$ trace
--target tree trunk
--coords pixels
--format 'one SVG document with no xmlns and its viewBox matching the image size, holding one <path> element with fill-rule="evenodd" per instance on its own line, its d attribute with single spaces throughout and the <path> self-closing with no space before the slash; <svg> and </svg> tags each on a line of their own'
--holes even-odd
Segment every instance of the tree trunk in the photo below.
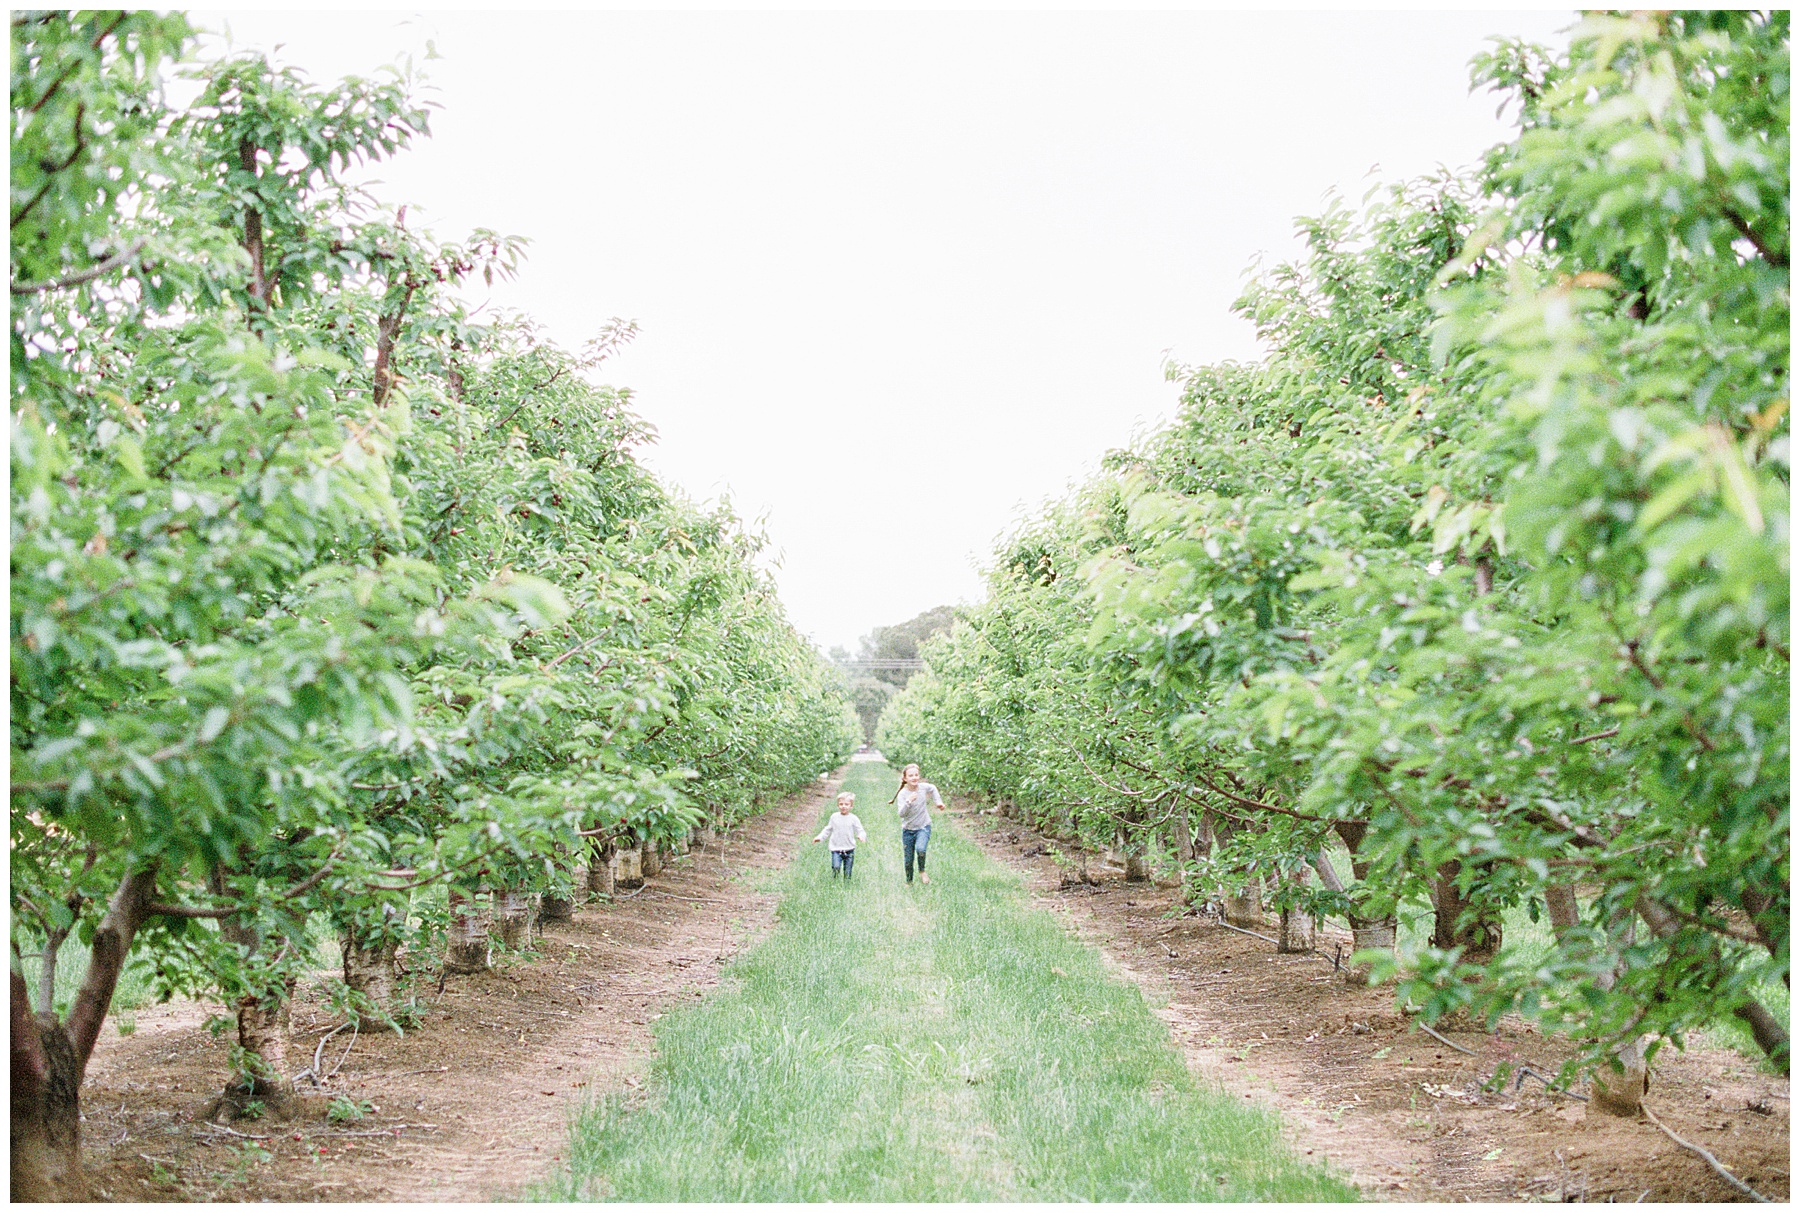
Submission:
<svg viewBox="0 0 1800 1213">
<path fill-rule="evenodd" d="M 1295 954 L 1309 953 L 1315 950 L 1317 921 L 1314 916 L 1296 907 L 1289 907 L 1282 909 L 1278 953 Z"/>
<path fill-rule="evenodd" d="M 1217 839 L 1216 824 L 1210 811 L 1202 810 L 1199 816 L 1198 826 L 1193 841 L 1194 858 L 1199 859 L 1206 859 L 1211 857 Z"/>
<path fill-rule="evenodd" d="M 1346 892 L 1346 887 L 1337 873 L 1327 851 L 1322 847 L 1312 861 L 1314 869 L 1318 876 L 1323 887 L 1332 892 L 1341 893 Z"/>
<path fill-rule="evenodd" d="M 590 847 L 587 874 L 587 888 L 590 893 L 612 896 L 616 892 L 615 873 L 613 862 L 615 843 L 611 840 L 590 839 Z"/>
<path fill-rule="evenodd" d="M 615 883 L 617 888 L 632 889 L 640 887 L 644 884 L 641 859 L 641 844 L 627 848 L 622 846 L 615 851 Z"/>
<path fill-rule="evenodd" d="M 1790 1042 L 1787 1028 L 1755 999 L 1747 999 L 1734 1009 L 1733 1014 L 1747 1023 L 1756 1042 L 1784 1076 L 1790 1071 Z M 1668 938 L 1678 933 L 1683 925 L 1666 906 L 1651 897 L 1641 896 L 1636 900 L 1636 908 L 1657 938 Z M 1703 945 L 1717 952 L 1718 942 L 1708 937 Z"/>
<path fill-rule="evenodd" d="M 1785 1075 L 1788 1071 L 1789 1059 L 1788 1055 L 1789 1039 L 1786 1026 L 1758 1002 L 1752 1000 L 1739 1005 L 1733 1012 L 1734 1016 L 1744 1021 L 1751 1031 L 1754 1041 L 1776 1065 L 1780 1072 Z"/>
<path fill-rule="evenodd" d="M 453 889 L 450 894 L 451 916 L 444 967 L 448 972 L 462 974 L 486 971 L 490 966 L 490 948 L 488 923 L 480 905 L 474 897 Z"/>
<path fill-rule="evenodd" d="M 399 941 L 390 935 L 364 936 L 352 927 L 343 931 L 340 937 L 343 979 L 347 988 L 365 997 L 376 1010 L 383 1014 L 391 1014 L 395 1006 L 398 982 L 397 956 Z M 381 1022 L 377 1020 L 370 1023 L 363 1023 L 358 1030 L 368 1030 Z"/>
<path fill-rule="evenodd" d="M 652 841 L 646 840 L 642 845 L 641 851 L 643 876 L 647 879 L 655 877 L 660 874 L 663 864 L 663 857 L 660 844 Z"/>
<path fill-rule="evenodd" d="M 1464 962 L 1481 965 L 1491 961 L 1502 944 L 1502 927 L 1498 915 L 1476 904 L 1473 898 L 1465 896 L 1459 888 L 1460 862 L 1452 861 L 1439 868 L 1433 883 L 1434 929 L 1431 942 L 1434 947 L 1447 950 L 1460 947 Z"/>
<path fill-rule="evenodd" d="M 285 1119 L 296 1107 L 291 1084 L 289 1014 L 295 983 L 290 979 L 280 984 L 275 991 L 260 998 L 249 996 L 238 1001 L 236 1016 L 243 1069 L 215 1099 L 203 1115 L 208 1119 L 226 1111 L 234 1118 L 244 1116 L 253 1105 L 260 1105 L 259 1115 Z"/>
<path fill-rule="evenodd" d="M 572 923 L 574 915 L 574 902 L 570 899 L 557 896 L 550 893 L 543 893 L 540 898 L 539 919 L 540 925 Z"/>
<path fill-rule="evenodd" d="M 261 305 L 261 312 L 267 314 L 272 297 L 272 284 L 265 278 L 265 254 L 262 215 L 254 205 L 246 205 L 244 213 L 244 231 L 243 244 L 250 260 L 252 277 L 249 286 L 249 294 L 256 303 Z M 238 152 L 240 169 L 254 179 L 259 177 L 257 143 L 246 137 L 239 140 Z M 253 307 L 249 310 L 254 314 L 258 309 Z"/>
<path fill-rule="evenodd" d="M 1124 854 L 1125 880 L 1129 882 L 1144 882 L 1152 879 L 1146 852 L 1146 845 L 1143 839 L 1127 842 Z"/>
<path fill-rule="evenodd" d="M 1225 874 L 1223 886 L 1216 891 L 1222 902 L 1224 921 L 1236 926 L 1253 928 L 1267 925 L 1263 894 L 1263 878 L 1259 873 L 1239 870 Z M 1221 849 L 1227 847 L 1238 832 L 1249 827 L 1228 819 L 1210 823 L 1210 842 L 1216 842 Z"/>
<path fill-rule="evenodd" d="M 22 975 L 12 971 L 11 1078 L 11 1200 L 18 1202 L 81 1201 L 88 1198 L 81 1167 L 79 1092 L 82 1075 L 70 1037 L 54 1018 L 33 1013 Z"/>
<path fill-rule="evenodd" d="M 1283 907 L 1281 913 L 1278 952 L 1285 954 L 1309 953 L 1315 949 L 1317 921 L 1314 915 L 1292 905 Z M 1295 886 L 1304 888 L 1308 882 L 1306 870 L 1301 868 L 1291 880 Z"/>
<path fill-rule="evenodd" d="M 1227 890 L 1224 900 L 1224 916 L 1226 921 L 1233 925 L 1245 927 L 1257 927 L 1265 924 L 1261 879 L 1252 873 L 1240 891 Z"/>
<path fill-rule="evenodd" d="M 1765 949 L 1774 954 L 1786 941 L 1787 933 L 1786 927 L 1790 905 L 1784 890 L 1768 891 L 1755 887 L 1745 887 L 1739 899 Z M 1784 982 L 1789 981 L 1789 970 L 1784 966 Z"/>
<path fill-rule="evenodd" d="M 1580 924 L 1580 909 L 1574 885 L 1569 883 L 1547 885 L 1544 889 L 1546 908 L 1555 938 L 1561 942 L 1567 933 Z"/>
<path fill-rule="evenodd" d="M 1397 919 L 1391 915 L 1375 918 L 1361 917 L 1352 910 L 1347 915 L 1353 938 L 1353 951 L 1384 950 L 1391 954 L 1394 946 Z M 1365 881 L 1370 865 L 1357 854 L 1368 829 L 1365 822 L 1340 822 L 1334 828 L 1350 852 L 1353 877 L 1358 881 Z M 1325 852 L 1321 851 L 1314 865 L 1326 887 L 1339 892 L 1347 891 L 1337 876 Z M 1342 970 L 1345 982 L 1352 985 L 1368 985 L 1372 969 L 1370 964 L 1345 964 Z"/>
<path fill-rule="evenodd" d="M 1108 843 L 1100 849 L 1100 857 L 1103 863 L 1109 866 L 1116 866 L 1123 868 L 1126 862 L 1124 851 L 1126 845 L 1122 832 L 1115 831 Z"/>
<path fill-rule="evenodd" d="M 1183 809 L 1173 814 L 1172 827 L 1172 840 L 1177 863 L 1183 870 L 1195 858 L 1194 837 L 1191 818 L 1187 810 Z"/>
<path fill-rule="evenodd" d="M 495 894 L 496 918 L 502 946 L 510 951 L 519 951 L 528 942 L 531 910 L 531 896 L 526 892 L 508 889 Z"/>
<path fill-rule="evenodd" d="M 1354 951 L 1373 950 L 1382 950 L 1392 954 L 1397 923 L 1395 919 L 1365 920 L 1352 915 L 1350 919 Z M 1373 965 L 1369 963 L 1352 964 L 1346 963 L 1343 968 L 1344 980 L 1350 985 L 1369 985 Z"/>
<path fill-rule="evenodd" d="M 1226 921 L 1233 925 L 1248 927 L 1264 925 L 1265 921 L 1260 880 L 1252 879 L 1247 882 L 1240 891 L 1227 891 L 1224 900 L 1224 916 Z"/>
<path fill-rule="evenodd" d="M 1638 1036 L 1615 1049 L 1612 1056 L 1621 1069 L 1615 1070 L 1605 1064 L 1595 1071 L 1591 1107 L 1612 1116 L 1636 1118 L 1640 1113 L 1642 1098 L 1647 1088 L 1647 1072 L 1643 1036 Z"/>
<path fill-rule="evenodd" d="M 12 972 L 11 1085 L 12 1199 L 20 1201 L 86 1199 L 79 1147 L 79 1089 L 137 930 L 150 915 L 157 874 L 153 867 L 128 873 L 112 897 L 91 941 L 87 968 L 64 1026 L 33 1014 L 21 973 Z"/>
<path fill-rule="evenodd" d="M 227 1110 L 236 1118 L 254 1103 L 260 1105 L 263 1112 L 285 1117 L 293 1107 L 288 1056 L 289 1001 L 296 983 L 290 977 L 265 990 L 238 999 L 236 1013 L 242 1068 L 204 1113 L 208 1118 Z M 218 920 L 221 938 L 246 950 L 248 958 L 267 957 L 267 942 L 254 927 L 242 923 L 236 915 Z M 230 896 L 224 870 L 215 868 L 209 881 L 215 896 Z M 279 951 L 270 963 L 280 959 Z"/>
</svg>

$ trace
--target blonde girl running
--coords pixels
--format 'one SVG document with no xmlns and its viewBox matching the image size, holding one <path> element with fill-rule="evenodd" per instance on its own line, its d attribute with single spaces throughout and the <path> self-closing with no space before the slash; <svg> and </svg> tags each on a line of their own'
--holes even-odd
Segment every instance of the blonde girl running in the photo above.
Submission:
<svg viewBox="0 0 1800 1213">
<path fill-rule="evenodd" d="M 920 767 L 914 762 L 903 769 L 899 788 L 894 799 L 902 828 L 905 878 L 909 884 L 913 879 L 915 858 L 921 884 L 930 884 L 930 879 L 925 870 L 931 826 L 930 807 L 943 808 L 943 802 L 936 786 L 922 781 Z"/>
</svg>

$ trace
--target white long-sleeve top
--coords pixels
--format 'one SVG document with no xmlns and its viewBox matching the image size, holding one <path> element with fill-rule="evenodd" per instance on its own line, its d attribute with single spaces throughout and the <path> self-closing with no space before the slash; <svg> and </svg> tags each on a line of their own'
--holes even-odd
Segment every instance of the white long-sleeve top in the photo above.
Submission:
<svg viewBox="0 0 1800 1213">
<path fill-rule="evenodd" d="M 916 789 L 910 790 L 903 788 L 897 793 L 896 802 L 902 828 L 909 830 L 923 829 L 931 824 L 929 809 L 933 806 L 943 808 L 943 803 L 939 792 L 933 784 L 921 781 Z"/>
<path fill-rule="evenodd" d="M 855 849 L 856 839 L 868 840 L 863 824 L 855 814 L 833 812 L 826 825 L 815 838 L 815 841 L 826 840 L 831 851 L 846 851 Z"/>
</svg>

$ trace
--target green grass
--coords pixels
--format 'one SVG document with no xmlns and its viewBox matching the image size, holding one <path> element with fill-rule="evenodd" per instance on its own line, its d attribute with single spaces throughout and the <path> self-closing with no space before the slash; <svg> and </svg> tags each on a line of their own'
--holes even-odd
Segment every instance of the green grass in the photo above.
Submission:
<svg viewBox="0 0 1800 1213">
<path fill-rule="evenodd" d="M 1350 1186 L 1292 1155 L 1273 1117 L 1194 1080 L 1137 989 L 1106 977 L 1097 953 L 1071 939 L 1050 915 L 1030 907 L 1021 884 L 957 835 L 941 813 L 931 843 L 932 886 L 905 885 L 900 875 L 898 825 L 886 805 L 894 776 L 878 763 L 853 764 L 848 782 L 872 837 L 858 849 L 855 881 L 847 888 L 829 881 L 823 847 L 807 842 L 797 862 L 777 877 L 780 927 L 737 964 L 721 993 L 659 1022 L 659 1053 L 647 1095 L 590 1104 L 574 1126 L 569 1169 L 540 1197 L 656 1201 L 892 1201 L 1345 1200 L 1356 1195 Z"/>
</svg>

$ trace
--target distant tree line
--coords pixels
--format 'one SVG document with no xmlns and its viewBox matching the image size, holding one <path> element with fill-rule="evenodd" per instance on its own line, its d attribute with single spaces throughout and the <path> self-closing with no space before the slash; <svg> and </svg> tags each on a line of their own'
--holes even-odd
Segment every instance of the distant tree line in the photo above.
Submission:
<svg viewBox="0 0 1800 1213">
<path fill-rule="evenodd" d="M 878 627 L 860 640 L 858 653 L 854 658 L 840 646 L 832 649 L 832 659 L 842 665 L 852 662 L 910 662 L 920 660 L 920 644 L 929 637 L 948 630 L 955 618 L 955 607 L 938 605 L 902 623 Z M 906 668 L 849 669 L 848 684 L 850 697 L 862 727 L 865 742 L 873 742 L 878 719 L 889 700 L 907 685 L 914 671 Z"/>
</svg>

